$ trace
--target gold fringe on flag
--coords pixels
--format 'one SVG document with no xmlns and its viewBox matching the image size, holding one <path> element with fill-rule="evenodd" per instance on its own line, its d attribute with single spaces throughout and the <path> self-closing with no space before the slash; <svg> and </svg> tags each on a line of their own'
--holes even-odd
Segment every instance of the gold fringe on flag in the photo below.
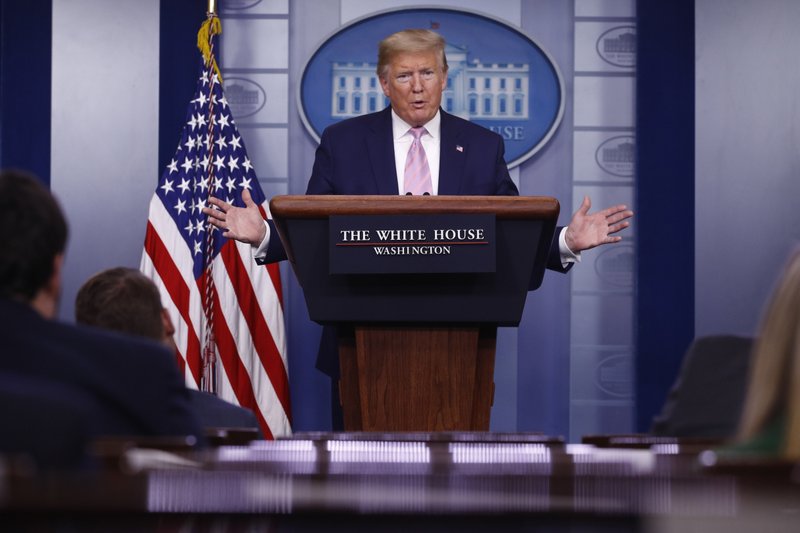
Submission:
<svg viewBox="0 0 800 533">
<path fill-rule="evenodd" d="M 203 23 L 198 33 L 197 41 L 197 45 L 203 56 L 207 66 L 210 60 L 213 64 L 214 70 L 218 77 L 221 84 L 222 82 L 222 76 L 212 51 L 210 43 L 210 39 L 211 35 L 218 35 L 222 32 L 220 19 L 214 15 L 210 15 Z"/>
</svg>

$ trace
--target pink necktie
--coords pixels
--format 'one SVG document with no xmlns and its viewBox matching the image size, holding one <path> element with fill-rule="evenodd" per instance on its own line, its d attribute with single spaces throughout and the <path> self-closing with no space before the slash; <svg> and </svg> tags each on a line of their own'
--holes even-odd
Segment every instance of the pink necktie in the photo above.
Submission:
<svg viewBox="0 0 800 533">
<path fill-rule="evenodd" d="M 426 132 L 425 127 L 416 127 L 409 130 L 414 138 L 407 155 L 404 174 L 404 186 L 406 194 L 421 195 L 425 193 L 432 194 L 432 186 L 431 175 L 426 154 L 420 140 L 421 135 Z"/>
</svg>

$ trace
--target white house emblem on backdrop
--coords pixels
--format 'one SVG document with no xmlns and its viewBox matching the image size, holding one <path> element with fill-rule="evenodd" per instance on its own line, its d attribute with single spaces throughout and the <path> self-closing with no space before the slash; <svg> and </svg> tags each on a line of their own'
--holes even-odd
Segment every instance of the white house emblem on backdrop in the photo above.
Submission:
<svg viewBox="0 0 800 533">
<path fill-rule="evenodd" d="M 594 263 L 595 270 L 601 280 L 613 288 L 631 288 L 633 285 L 633 275 L 635 256 L 634 252 L 631 246 L 626 244 L 618 244 L 611 247 L 606 247 L 596 255 Z"/>
<path fill-rule="evenodd" d="M 621 398 L 629 398 L 633 396 L 632 366 L 633 362 L 631 356 L 624 353 L 609 356 L 602 359 L 597 365 L 595 378 L 597 387 L 610 396 Z"/>
<path fill-rule="evenodd" d="M 246 78 L 234 77 L 226 77 L 224 81 L 225 87 L 225 96 L 227 101 L 231 108 L 234 115 L 238 119 L 253 115 L 265 106 L 267 97 L 265 90 L 257 83 Z"/>
<path fill-rule="evenodd" d="M 595 153 L 595 160 L 598 166 L 606 172 L 613 175 L 621 177 L 632 177 L 635 169 L 635 138 L 631 135 L 620 135 L 605 140 L 598 147 Z"/>
<path fill-rule="evenodd" d="M 518 29 L 499 20 L 470 12 L 451 9 L 418 8 L 384 12 L 355 21 L 326 38 L 313 53 L 304 67 L 298 93 L 298 105 L 303 122 L 310 135 L 318 142 L 324 129 L 335 122 L 352 117 L 382 110 L 388 105 L 376 74 L 377 44 L 387 36 L 404 28 L 430 28 L 442 35 L 447 42 L 448 80 L 442 98 L 443 110 L 479 124 L 500 134 L 505 142 L 507 164 L 512 168 L 529 158 L 546 144 L 559 126 L 564 110 L 564 85 L 558 67 L 544 49 Z"/>
<path fill-rule="evenodd" d="M 617 67 L 630 68 L 635 67 L 636 55 L 636 29 L 632 26 L 618 26 L 610 29 L 601 34 L 596 44 L 596 49 L 599 56 L 606 62 Z"/>
</svg>

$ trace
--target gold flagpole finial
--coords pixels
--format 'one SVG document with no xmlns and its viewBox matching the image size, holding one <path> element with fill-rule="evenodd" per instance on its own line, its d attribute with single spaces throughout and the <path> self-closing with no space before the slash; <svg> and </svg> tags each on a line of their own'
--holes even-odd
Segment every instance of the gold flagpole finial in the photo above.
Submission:
<svg viewBox="0 0 800 533">
<path fill-rule="evenodd" d="M 216 1 L 214 0 L 208 0 L 208 15 L 209 17 L 214 16 L 216 16 Z"/>
<path fill-rule="evenodd" d="M 215 59 L 211 45 L 211 37 L 214 35 L 219 35 L 222 31 L 220 19 L 209 11 L 207 19 L 202 24 L 197 37 L 197 44 L 198 48 L 202 53 L 206 64 L 213 63 L 213 68 L 218 77 L 221 83 L 222 79 L 221 73 Z M 209 0 L 209 7 L 212 8 L 213 0 Z"/>
</svg>

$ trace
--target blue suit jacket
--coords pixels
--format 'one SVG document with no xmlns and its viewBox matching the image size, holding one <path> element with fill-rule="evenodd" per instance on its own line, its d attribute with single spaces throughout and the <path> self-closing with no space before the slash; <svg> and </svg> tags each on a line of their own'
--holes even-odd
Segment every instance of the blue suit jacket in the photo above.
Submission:
<svg viewBox="0 0 800 533">
<path fill-rule="evenodd" d="M 347 195 L 399 195 L 395 162 L 391 107 L 382 111 L 341 121 L 326 128 L 316 152 L 314 164 L 306 193 L 312 195 L 332 194 Z M 453 195 L 515 196 L 520 193 L 510 177 L 504 157 L 504 143 L 499 135 L 485 128 L 440 110 L 441 118 L 440 162 L 438 195 Z M 335 378 L 339 373 L 336 333 L 332 328 L 325 327 L 323 332 L 317 363 L 318 369 Z M 280 239 L 271 237 L 266 256 L 258 262 L 268 263 L 286 259 L 286 254 Z M 548 257 L 547 269 L 565 272 L 571 267 L 562 267 L 557 238 L 553 239 Z M 277 236 L 277 231 L 271 225 L 271 236 Z"/>
<path fill-rule="evenodd" d="M 394 155 L 391 108 L 387 107 L 384 111 L 356 117 L 331 125 L 323 132 L 306 193 L 312 195 L 332 194 L 347 195 L 399 195 Z M 499 135 L 485 128 L 440 110 L 441 118 L 440 164 L 438 195 L 451 195 L 515 196 L 520 193 L 510 177 L 504 157 L 504 143 Z M 280 239 L 272 238 L 262 263 L 270 263 L 287 258 Z M 562 267 L 557 239 L 553 239 L 546 268 L 565 273 L 569 268 Z M 271 225 L 271 235 L 276 236 L 278 232 Z"/>
<path fill-rule="evenodd" d="M 0 298 L 0 374 L 16 374 L 33 379 L 48 380 L 76 390 L 89 401 L 91 437 L 115 435 L 148 436 L 174 436 L 195 435 L 200 442 L 204 440 L 203 432 L 189 405 L 189 394 L 178 371 L 172 354 L 164 347 L 152 341 L 85 326 L 77 326 L 45 319 L 28 305 Z"/>
<path fill-rule="evenodd" d="M 381 112 L 370 114 L 343 121 L 328 127 L 323 134 L 316 156 L 307 194 L 369 194 L 398 195 L 398 191 L 393 139 L 391 107 Z M 504 158 L 504 145 L 500 136 L 480 126 L 441 111 L 441 132 L 439 186 L 438 195 L 518 195 L 518 190 L 510 178 Z"/>
</svg>

